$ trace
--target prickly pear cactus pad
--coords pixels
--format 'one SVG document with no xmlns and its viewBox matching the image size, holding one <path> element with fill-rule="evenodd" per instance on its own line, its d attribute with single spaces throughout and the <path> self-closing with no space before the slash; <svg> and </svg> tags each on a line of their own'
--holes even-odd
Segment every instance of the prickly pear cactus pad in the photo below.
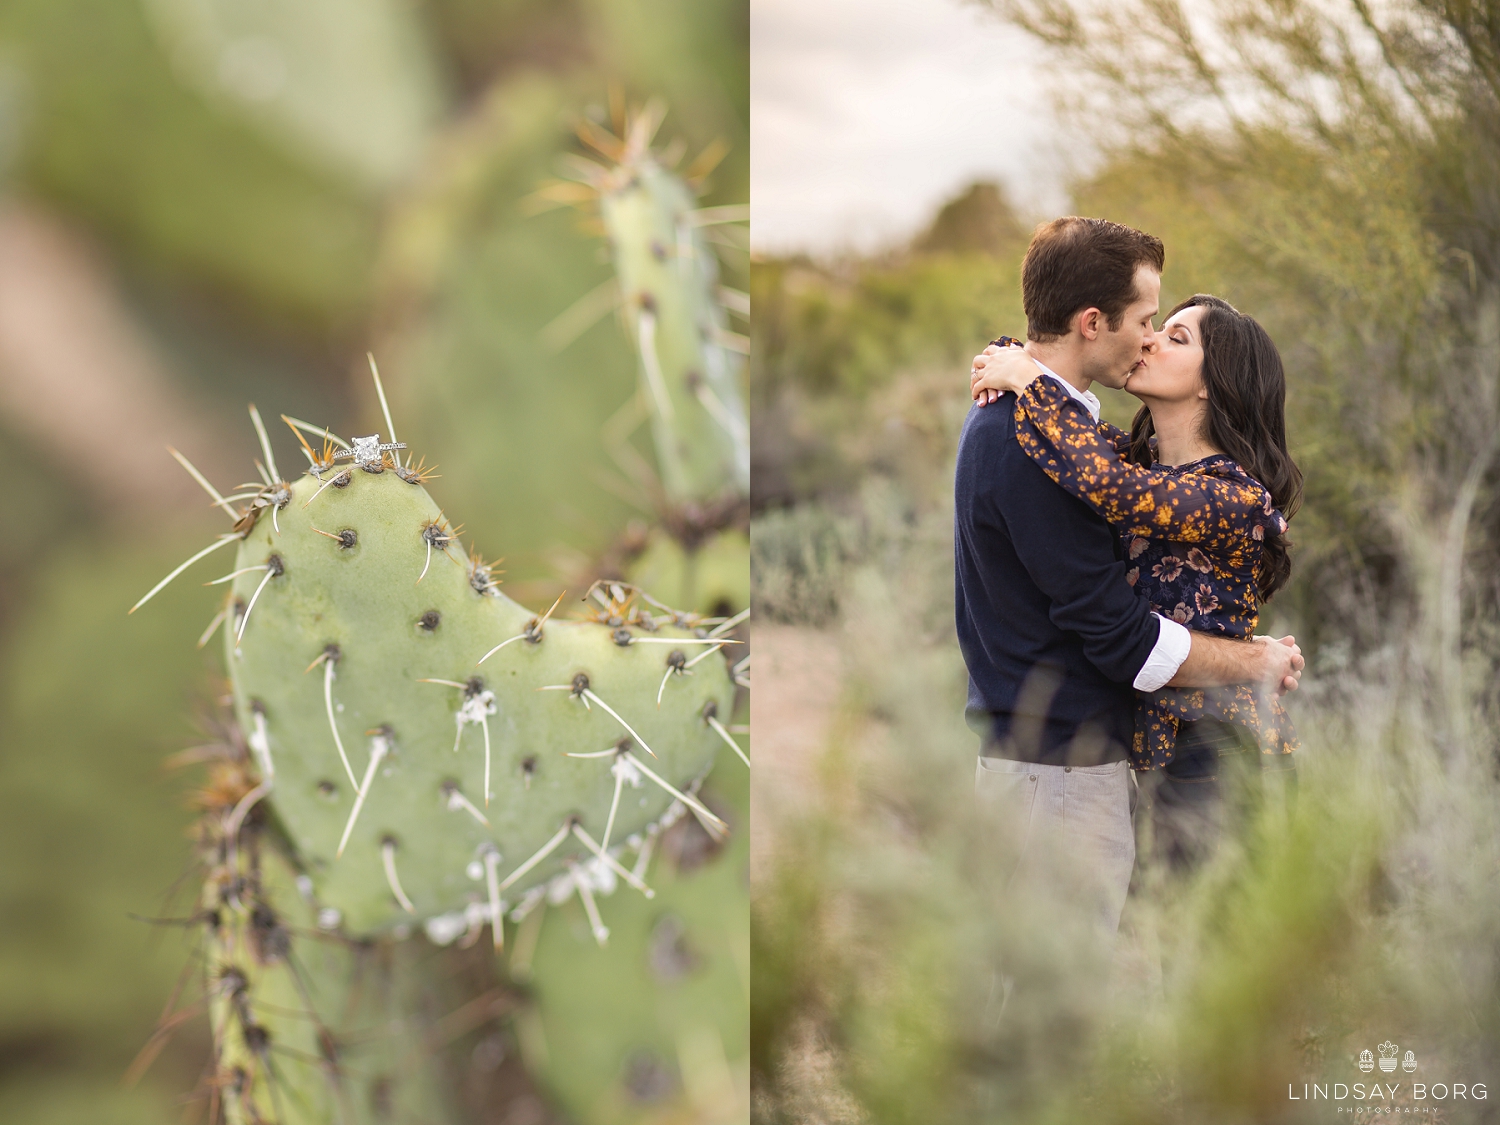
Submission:
<svg viewBox="0 0 1500 1125">
<path fill-rule="evenodd" d="M 711 496 L 721 491 L 748 492 L 749 481 L 748 429 L 738 382 L 739 359 L 723 346 L 728 335 L 724 312 L 716 299 L 716 258 L 693 223 L 696 201 L 681 179 L 659 166 L 648 153 L 634 154 L 604 182 L 599 202 L 611 239 L 622 295 L 641 359 L 642 373 L 665 490 L 674 501 Z"/>
<path fill-rule="evenodd" d="M 546 621 L 502 595 L 483 565 L 458 557 L 457 543 L 425 489 L 391 472 L 355 469 L 345 485 L 308 478 L 296 483 L 279 532 L 262 519 L 239 546 L 233 598 L 251 608 L 226 635 L 238 714 L 274 780 L 274 807 L 297 846 L 318 897 L 357 934 L 520 897 L 549 879 L 572 871 L 583 890 L 612 888 L 621 867 L 600 858 L 658 818 L 706 772 L 722 742 L 704 712 L 728 713 L 733 688 L 717 653 L 685 675 L 671 667 L 716 647 L 692 631 L 656 623 L 605 596 L 597 622 Z"/>
<path fill-rule="evenodd" d="M 717 258 L 705 234 L 717 225 L 746 218 L 748 208 L 699 208 L 695 192 L 724 151 L 714 145 L 682 176 L 670 169 L 676 158 L 662 156 L 650 148 L 665 110 L 650 103 L 617 123 L 619 137 L 588 121 L 579 122 L 579 137 L 604 159 L 604 163 L 578 158 L 569 166 L 579 182 L 549 185 L 538 194 L 551 199 L 596 206 L 607 234 L 618 281 L 622 313 L 640 361 L 639 401 L 650 419 L 665 507 L 690 523 L 714 529 L 750 491 L 749 432 L 740 380 L 748 341 L 728 329 L 726 303 L 748 317 L 748 297 L 720 286 Z"/>
<path fill-rule="evenodd" d="M 256 493 L 224 498 L 198 478 L 236 523 L 209 551 L 238 539 L 224 618 L 225 645 L 237 716 L 262 777 L 254 800 L 267 799 L 295 849 L 326 928 L 362 937 L 421 923 L 439 943 L 491 923 L 496 946 L 503 944 L 502 916 L 520 919 L 547 894 L 577 893 L 602 944 L 608 932 L 594 899 L 622 885 L 650 898 L 644 867 L 654 828 L 661 819 L 693 814 L 715 833 L 724 825 L 694 794 L 725 742 L 735 688 L 723 653 L 729 628 L 654 607 L 632 588 L 611 584 L 585 592 L 587 620 L 567 621 L 527 610 L 501 593 L 491 567 L 460 554 L 456 534 L 423 487 L 424 474 L 373 436 L 337 452 L 328 439 L 320 456 L 304 445 L 312 470 L 296 482 L 279 481 L 270 445 L 252 407 L 268 468 Z"/>
</svg>

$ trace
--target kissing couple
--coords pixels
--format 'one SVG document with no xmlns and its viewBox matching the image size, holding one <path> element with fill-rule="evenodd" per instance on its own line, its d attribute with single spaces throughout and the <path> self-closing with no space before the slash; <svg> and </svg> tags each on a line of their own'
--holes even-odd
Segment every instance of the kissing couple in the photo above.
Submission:
<svg viewBox="0 0 1500 1125">
<path fill-rule="evenodd" d="M 969 677 L 966 718 L 981 740 L 975 783 L 981 817 L 1010 840 L 1016 865 L 1007 883 L 1047 887 L 1100 941 L 1113 941 L 1137 859 L 1135 815 L 1141 804 L 1150 810 L 1150 853 L 1171 871 L 1191 870 L 1208 856 L 1248 794 L 1293 781 L 1296 738 L 1280 698 L 1296 688 L 1305 662 L 1293 638 L 1256 637 L 1260 606 L 1287 581 L 1290 569 L 1287 523 L 1300 504 L 1301 474 L 1287 453 L 1284 422 L 1285 376 L 1278 351 L 1261 325 L 1220 298 L 1200 294 L 1182 301 L 1154 331 L 1165 252 L 1159 238 L 1103 219 L 1066 217 L 1038 227 L 1021 266 L 1026 342 L 998 339 L 973 360 L 971 409 L 962 430 L 955 473 L 956 626 Z M 1102 421 L 1093 383 L 1128 391 L 1143 403 L 1129 434 Z"/>
</svg>

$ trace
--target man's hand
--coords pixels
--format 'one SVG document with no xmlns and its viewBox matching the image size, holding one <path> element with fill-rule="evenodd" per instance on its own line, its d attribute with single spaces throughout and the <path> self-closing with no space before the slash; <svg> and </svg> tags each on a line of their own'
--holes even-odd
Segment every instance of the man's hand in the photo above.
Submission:
<svg viewBox="0 0 1500 1125">
<path fill-rule="evenodd" d="M 1230 639 L 1193 631 L 1191 635 L 1191 648 L 1188 658 L 1169 682 L 1173 687 L 1214 687 L 1245 683 L 1261 686 L 1278 696 L 1297 689 L 1306 662 L 1292 636 L 1274 638 L 1257 636 L 1251 641 Z"/>
<path fill-rule="evenodd" d="M 1266 670 L 1259 681 L 1266 685 L 1277 684 L 1273 691 L 1278 696 L 1297 690 L 1302 673 L 1305 667 L 1305 660 L 1292 635 L 1279 638 L 1273 638 L 1256 635 L 1255 640 L 1266 646 Z"/>
</svg>

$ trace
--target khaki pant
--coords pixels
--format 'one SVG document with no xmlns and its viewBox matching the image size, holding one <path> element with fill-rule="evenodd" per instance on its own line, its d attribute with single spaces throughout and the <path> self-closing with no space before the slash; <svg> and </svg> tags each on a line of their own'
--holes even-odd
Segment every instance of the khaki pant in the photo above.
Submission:
<svg viewBox="0 0 1500 1125">
<path fill-rule="evenodd" d="M 1133 817 L 1137 788 L 1126 761 L 1092 766 L 1043 765 L 980 755 L 976 767 L 975 787 L 981 815 L 1016 859 L 1007 889 L 1020 903 L 1046 894 L 1066 917 L 1092 929 L 1106 948 L 1113 942 L 1128 891 L 1136 853 Z"/>
</svg>

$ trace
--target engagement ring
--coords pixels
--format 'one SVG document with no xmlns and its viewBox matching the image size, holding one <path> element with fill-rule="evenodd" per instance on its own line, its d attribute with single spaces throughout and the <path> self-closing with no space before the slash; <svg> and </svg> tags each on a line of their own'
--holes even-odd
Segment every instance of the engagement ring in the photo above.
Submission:
<svg viewBox="0 0 1500 1125">
<path fill-rule="evenodd" d="M 353 449 L 340 451 L 334 455 L 334 460 L 352 458 L 356 465 L 362 466 L 379 463 L 384 451 L 408 448 L 406 444 L 398 442 L 381 443 L 380 435 L 377 433 L 369 436 L 353 438 Z"/>
</svg>

